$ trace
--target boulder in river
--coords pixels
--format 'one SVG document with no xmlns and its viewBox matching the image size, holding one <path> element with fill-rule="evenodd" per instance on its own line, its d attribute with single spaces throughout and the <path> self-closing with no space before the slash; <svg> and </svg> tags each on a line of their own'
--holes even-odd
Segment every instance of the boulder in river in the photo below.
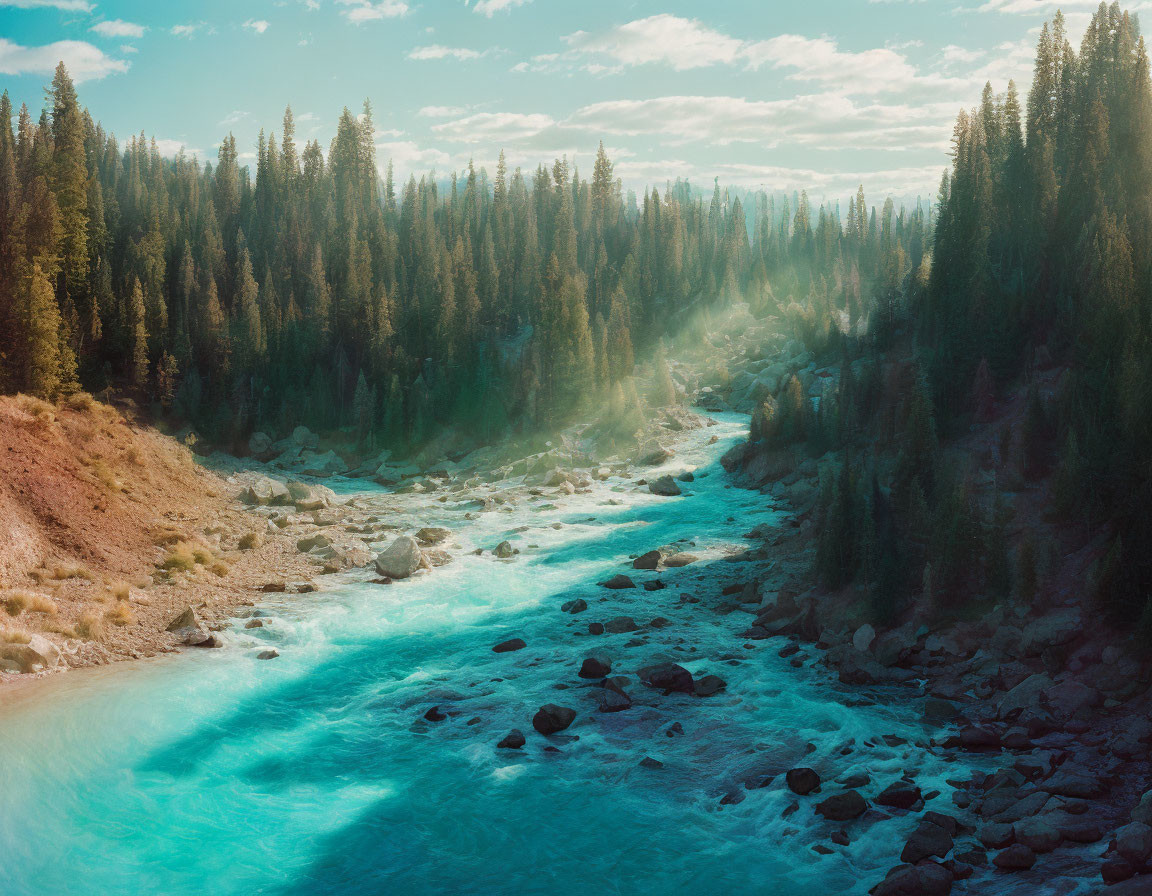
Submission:
<svg viewBox="0 0 1152 896">
<path fill-rule="evenodd" d="M 576 712 L 572 709 L 554 704 L 546 704 L 537 711 L 532 721 L 533 727 L 541 734 L 546 736 L 560 732 L 568 728 L 575 718 Z"/>
<path fill-rule="evenodd" d="M 421 567 L 421 552 L 417 541 L 410 536 L 403 535 L 396 538 L 390 546 L 377 557 L 375 564 L 378 574 L 394 579 L 403 579 L 409 577 Z"/>
<path fill-rule="evenodd" d="M 617 574 L 609 579 L 599 583 L 603 587 L 613 590 L 618 590 L 636 588 L 634 581 L 630 578 L 622 574 Z"/>
<path fill-rule="evenodd" d="M 712 696 L 726 688 L 726 682 L 718 676 L 710 674 L 700 679 L 695 681 L 694 692 L 697 697 L 707 697 Z"/>
<path fill-rule="evenodd" d="M 1135 866 L 1144 866 L 1152 855 L 1152 827 L 1141 822 L 1132 822 L 1116 830 L 1115 843 L 1117 852 L 1125 859 Z"/>
<path fill-rule="evenodd" d="M 682 552 L 670 556 L 665 559 L 665 565 L 670 568 L 679 568 L 689 565 L 698 561 L 698 556 L 691 554 Z"/>
<path fill-rule="evenodd" d="M 499 543 L 496 547 L 493 552 L 496 557 L 500 559 L 510 559 L 514 554 L 514 550 L 510 542 L 506 540 Z"/>
<path fill-rule="evenodd" d="M 567 613 L 575 615 L 575 614 L 586 611 L 588 608 L 587 602 L 582 598 L 578 598 L 561 604 L 561 611 Z"/>
<path fill-rule="evenodd" d="M 617 712 L 631 709 L 632 701 L 629 695 L 617 684 L 612 679 L 604 680 L 603 687 L 598 697 L 599 710 L 606 713 Z"/>
<path fill-rule="evenodd" d="M 927 861 L 917 865 L 902 865 L 892 869 L 884 880 L 870 891 L 873 896 L 947 896 L 951 891 L 953 883 L 953 874 L 949 869 L 935 862 Z"/>
<path fill-rule="evenodd" d="M 786 783 L 790 790 L 798 795 L 806 796 L 821 786 L 821 779 L 818 773 L 813 769 L 806 767 L 799 767 L 789 770 L 786 774 Z"/>
<path fill-rule="evenodd" d="M 631 617 L 623 616 L 611 618 L 605 625 L 605 630 L 610 634 L 622 634 L 637 631 L 639 627 Z"/>
<path fill-rule="evenodd" d="M 650 688 L 674 692 L 692 694 L 695 690 L 695 683 L 691 674 L 687 669 L 675 663 L 667 662 L 653 665 L 642 668 L 637 672 L 641 681 Z"/>
<path fill-rule="evenodd" d="M 901 860 L 910 864 L 915 864 L 932 856 L 944 859 L 953 848 L 953 837 L 944 827 L 929 820 L 922 820 L 904 846 L 901 856 Z"/>
<path fill-rule="evenodd" d="M 510 733 L 503 738 L 497 745 L 498 748 L 505 749 L 520 749 L 525 745 L 526 740 L 522 732 L 517 729 L 513 729 Z"/>
<path fill-rule="evenodd" d="M 680 496 L 682 492 L 674 479 L 669 474 L 658 478 L 650 482 L 648 486 L 650 492 L 655 495 L 659 496 L 670 497 Z"/>
<path fill-rule="evenodd" d="M 1035 864 L 1036 856 L 1032 850 L 1022 844 L 1013 844 L 994 856 L 993 863 L 1000 869 L 1009 871 L 1028 870 Z"/>
<path fill-rule="evenodd" d="M 170 622 L 166 630 L 174 635 L 179 642 L 189 646 L 198 646 L 204 644 L 210 640 L 212 636 L 202 624 L 193 608 L 188 606 L 184 611 Z"/>
<path fill-rule="evenodd" d="M 657 550 L 653 550 L 645 553 L 636 558 L 633 562 L 633 568 L 639 570 L 656 570 L 661 558 L 661 553 Z"/>
<path fill-rule="evenodd" d="M 527 646 L 525 641 L 520 638 L 515 638 L 499 643 L 492 648 L 495 653 L 504 653 L 517 651 L 523 649 Z"/>
<path fill-rule="evenodd" d="M 611 663 L 595 657 L 587 657 L 584 660 L 578 674 L 580 678 L 593 680 L 604 678 L 610 674 L 611 670 Z"/>
<path fill-rule="evenodd" d="M 817 804 L 815 811 L 827 819 L 834 821 L 846 821 L 855 819 L 864 814 L 868 807 L 866 800 L 856 790 L 847 790 L 841 793 L 835 794 Z"/>
<path fill-rule="evenodd" d="M 890 785 L 874 798 L 877 805 L 906 810 L 911 809 L 922 797 L 920 788 L 912 782 L 901 780 Z"/>
<path fill-rule="evenodd" d="M 278 480 L 263 476 L 258 476 L 241 492 L 240 499 L 249 505 L 268 506 L 280 506 L 292 504 L 290 493 L 286 485 Z"/>
</svg>

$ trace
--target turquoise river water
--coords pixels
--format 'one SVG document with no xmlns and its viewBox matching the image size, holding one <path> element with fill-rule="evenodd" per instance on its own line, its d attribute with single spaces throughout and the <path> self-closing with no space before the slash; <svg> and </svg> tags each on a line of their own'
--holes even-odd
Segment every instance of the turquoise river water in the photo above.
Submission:
<svg viewBox="0 0 1152 896">
<path fill-rule="evenodd" d="M 262 631 L 233 625 L 225 648 L 60 675 L 0 696 L 0 894 L 128 894 L 597 893 L 860 893 L 884 875 L 915 819 L 854 824 L 851 845 L 821 856 L 811 849 L 837 828 L 814 817 L 809 801 L 787 819 L 781 814 L 794 799 L 779 776 L 771 786 L 746 791 L 740 783 L 803 763 L 836 775 L 865 769 L 876 791 L 911 769 L 925 791 L 965 772 L 913 747 L 877 746 L 843 755 L 843 747 L 896 733 L 914 743 L 929 736 L 914 698 L 865 705 L 821 668 L 795 668 L 777 655 L 782 639 L 745 646 L 738 634 L 751 620 L 745 612 L 718 613 L 720 585 L 740 579 L 742 564 L 720 560 L 747 529 L 779 519 L 765 495 L 731 487 L 717 459 L 747 432 L 747 417 L 715 414 L 717 426 L 685 435 L 667 471 L 697 470 L 682 499 L 657 498 L 618 479 L 596 484 L 590 494 L 522 500 L 515 509 L 464 520 L 464 507 L 381 490 L 354 492 L 403 525 L 447 525 L 458 548 L 451 565 L 391 586 L 370 585 L 366 571 L 343 577 L 320 593 L 265 601 L 257 610 L 272 623 Z M 659 574 L 669 587 L 661 591 L 605 591 L 594 583 L 629 568 L 628 556 L 680 539 L 692 540 L 699 565 Z M 648 691 L 634 680 L 637 667 L 664 658 L 725 678 L 728 690 L 706 699 Z M 583 658 L 594 652 L 612 659 L 615 673 L 632 676 L 633 710 L 598 714 L 591 684 L 575 676 Z M 535 709 L 550 701 L 579 712 L 570 730 L 546 740 L 530 728 Z M 641 623 L 663 615 L 671 626 L 628 634 L 591 636 L 586 625 L 625 613 Z M 522 549 L 509 563 L 470 553 L 506 538 Z M 528 736 L 521 752 L 494 748 L 513 727 Z M 518 635 L 529 643 L 521 652 L 496 654 L 491 646 Z M 591 606 L 578 617 L 559 612 L 559 604 L 581 595 Z M 433 704 L 454 715 L 437 724 L 422 719 Z M 273 644 L 281 653 L 274 661 L 256 661 L 257 648 Z M 737 805 L 720 805 L 733 789 L 746 795 Z M 685 729 L 679 738 L 664 735 L 674 721 Z M 641 767 L 644 757 L 659 759 L 663 769 Z"/>
</svg>

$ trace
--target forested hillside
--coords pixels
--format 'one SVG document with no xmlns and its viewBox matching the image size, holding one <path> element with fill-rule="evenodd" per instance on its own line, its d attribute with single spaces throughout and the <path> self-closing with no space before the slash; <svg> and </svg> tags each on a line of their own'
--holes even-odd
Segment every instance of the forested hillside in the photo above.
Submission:
<svg viewBox="0 0 1152 896">
<path fill-rule="evenodd" d="M 923 265 L 883 293 L 868 333 L 832 340 L 810 333 L 806 343 L 825 364 L 842 363 L 837 387 L 817 406 L 794 385 L 758 409 L 752 428 L 761 450 L 833 455 L 822 485 L 818 572 L 829 590 L 852 584 L 868 589 L 875 618 L 887 622 L 910 607 L 955 616 L 1009 602 L 1025 610 L 1041 597 L 1046 572 L 1054 589 L 1072 589 L 1118 621 L 1152 637 L 1152 608 L 1145 588 L 1152 571 L 1151 466 L 1152 420 L 1152 96 L 1146 47 L 1134 17 L 1101 3 L 1077 52 L 1070 46 L 1061 14 L 1044 27 L 1037 48 L 1035 80 L 1024 109 L 1012 87 L 1000 97 L 986 87 L 979 106 L 960 113 L 955 127 L 953 166 L 943 177 L 934 213 L 933 246 Z M 1058 535 L 1073 526 L 1069 543 L 1095 557 L 1087 577 L 1068 569 L 1062 582 Z"/>
<path fill-rule="evenodd" d="M 444 192 L 433 175 L 399 184 L 377 167 L 371 107 L 358 116 L 345 109 L 330 148 L 296 142 L 290 109 L 278 135 L 261 136 L 255 173 L 239 165 L 235 139 L 224 138 L 215 165 L 182 156 L 164 160 L 143 133 L 122 146 L 80 106 L 69 76 L 60 65 L 38 122 L 22 107 L 15 133 L 7 94 L 0 104 L 0 327 L 0 389 L 50 397 L 80 388 L 95 392 L 111 388 L 189 423 L 215 441 L 241 445 L 253 429 L 352 427 L 364 442 L 389 447 L 417 446 L 446 425 L 486 442 L 507 433 L 551 431 L 589 403 L 630 414 L 643 402 L 632 383 L 635 363 L 716 303 L 747 298 L 760 315 L 787 308 L 806 331 L 847 329 L 866 316 L 873 291 L 893 298 L 924 255 L 928 234 L 924 211 L 869 210 L 862 190 L 843 221 L 836 206 L 813 209 L 806 198 L 756 196 L 747 208 L 716 186 L 709 200 L 681 181 L 636 197 L 624 193 L 601 146 L 590 181 L 562 160 L 527 174 L 500 165 L 493 178 L 471 167 Z"/>
</svg>

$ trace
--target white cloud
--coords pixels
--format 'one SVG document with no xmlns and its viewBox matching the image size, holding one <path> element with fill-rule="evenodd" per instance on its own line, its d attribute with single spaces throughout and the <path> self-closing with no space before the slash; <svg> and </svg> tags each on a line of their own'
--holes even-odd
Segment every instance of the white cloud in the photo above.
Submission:
<svg viewBox="0 0 1152 896">
<path fill-rule="evenodd" d="M 752 70 L 769 67 L 787 72 L 788 79 L 812 82 L 849 92 L 860 93 L 899 89 L 915 80 L 916 70 L 894 46 L 855 52 L 842 51 L 832 38 L 808 38 L 790 33 L 759 41 L 738 39 L 707 26 L 700 21 L 667 14 L 658 14 L 595 33 L 580 31 L 563 38 L 570 48 L 565 54 L 543 54 L 515 67 L 513 71 L 555 71 L 579 62 L 584 70 L 598 74 L 611 73 L 633 65 L 661 64 L 682 71 L 721 65 L 738 66 Z"/>
<path fill-rule="evenodd" d="M 377 143 L 378 160 L 386 164 L 390 159 L 397 170 L 410 172 L 435 168 L 444 169 L 452 167 L 452 157 L 443 151 L 435 148 L 423 147 L 412 141 L 397 141 Z"/>
<path fill-rule="evenodd" d="M 138 38 L 143 37 L 146 27 L 119 19 L 102 21 L 92 26 L 90 30 L 104 37 L 125 38 Z"/>
<path fill-rule="evenodd" d="M 618 26 L 597 34 L 581 31 L 563 38 L 577 53 L 588 55 L 604 55 L 623 65 L 639 65 L 653 63 L 666 63 L 678 71 L 720 64 L 732 64 L 737 62 L 745 45 L 743 41 L 725 35 L 705 26 L 697 20 L 690 20 L 668 14 L 659 14 Z"/>
<path fill-rule="evenodd" d="M 463 115 L 471 110 L 469 106 L 441 106 L 431 105 L 420 108 L 416 114 L 421 117 L 440 118 L 453 117 Z"/>
<path fill-rule="evenodd" d="M 941 58 L 943 62 L 947 64 L 958 63 L 971 63 L 981 58 L 985 55 L 985 51 L 981 50 L 969 50 L 956 45 L 946 45 L 941 52 Z"/>
<path fill-rule="evenodd" d="M 370 0 L 336 0 L 339 5 L 350 7 L 341 13 L 351 22 L 358 25 L 370 21 L 401 17 L 407 14 L 411 8 L 405 0 L 379 0 L 379 2 L 370 2 Z"/>
<path fill-rule="evenodd" d="M 53 8 L 68 11 L 89 12 L 95 7 L 86 0 L 0 0 L 0 7 L 8 7 L 24 9 L 43 8 Z"/>
<path fill-rule="evenodd" d="M 483 144 L 491 140 L 518 140 L 538 134 L 556 123 L 551 116 L 544 114 L 505 113 L 479 113 L 449 122 L 433 125 L 431 130 L 444 136 L 467 142 Z"/>
<path fill-rule="evenodd" d="M 453 58 L 459 60 L 471 60 L 481 58 L 489 51 L 482 52 L 467 48 L 449 47 L 441 45 L 429 45 L 415 48 L 408 53 L 408 58 L 415 60 L 438 60 L 448 58 Z"/>
<path fill-rule="evenodd" d="M 26 47 L 0 37 L 0 74 L 11 75 L 33 74 L 38 75 L 51 75 L 59 62 L 63 62 L 75 82 L 100 79 L 110 74 L 128 72 L 130 62 L 110 57 L 94 45 L 81 41 L 65 40 L 38 47 Z"/>
<path fill-rule="evenodd" d="M 203 22 L 194 22 L 192 23 L 180 24 L 170 27 L 170 33 L 177 37 L 191 37 L 201 29 L 205 27 L 207 23 Z"/>
<path fill-rule="evenodd" d="M 187 155 L 192 156 L 199 156 L 203 155 L 202 150 L 188 146 L 186 141 L 173 139 L 160 139 L 158 138 L 154 141 L 161 155 L 167 157 L 172 157 L 178 155 L 181 150 Z"/>
<path fill-rule="evenodd" d="M 473 7 L 473 12 L 492 18 L 495 13 L 502 11 L 509 11 L 513 8 L 525 5 L 532 0 L 477 0 Z"/>
<path fill-rule="evenodd" d="M 243 27 L 251 30 L 258 35 L 265 33 L 271 25 L 267 20 L 257 20 L 249 19 L 243 23 Z"/>
<path fill-rule="evenodd" d="M 121 53 L 126 54 L 133 54 L 138 52 L 138 48 L 134 46 L 126 44 L 121 44 L 120 49 Z"/>
<path fill-rule="evenodd" d="M 234 110 L 222 119 L 217 125 L 221 127 L 230 127 L 248 118 L 250 114 L 248 111 L 240 110 Z"/>
</svg>

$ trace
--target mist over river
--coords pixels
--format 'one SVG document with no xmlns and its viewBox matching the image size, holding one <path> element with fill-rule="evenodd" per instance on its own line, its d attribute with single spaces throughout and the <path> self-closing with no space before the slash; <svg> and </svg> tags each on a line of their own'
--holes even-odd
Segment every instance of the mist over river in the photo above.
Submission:
<svg viewBox="0 0 1152 896">
<path fill-rule="evenodd" d="M 925 725 L 913 690 L 897 701 L 840 686 L 829 671 L 779 657 L 785 638 L 746 643 L 739 635 L 752 618 L 720 590 L 747 577 L 746 564 L 724 559 L 747 545 L 739 536 L 755 526 L 784 524 L 764 494 L 733 487 L 717 461 L 747 430 L 747 417 L 713 413 L 717 425 L 685 434 L 663 472 L 696 471 L 682 498 L 660 498 L 616 477 L 570 497 L 540 495 L 466 521 L 465 507 L 351 481 L 341 489 L 400 527 L 446 526 L 453 563 L 402 583 L 373 585 L 366 571 L 327 579 L 324 592 L 264 600 L 256 610 L 270 624 L 249 631 L 239 619 L 225 635 L 227 647 L 58 676 L 0 694 L 0 894 L 474 893 L 860 893 L 884 876 L 916 816 L 826 822 L 784 786 L 783 772 L 800 764 L 831 778 L 866 771 L 869 796 L 911 771 L 923 791 L 942 791 L 928 808 L 950 809 L 948 778 L 967 778 L 972 771 L 914 746 L 939 732 Z M 726 689 L 704 698 L 647 689 L 636 679 L 636 669 L 664 659 L 725 680 Z M 577 677 L 583 658 L 594 654 L 612 661 L 612 674 L 628 676 L 633 708 L 617 713 L 597 712 L 598 683 Z M 700 561 L 684 568 L 635 573 L 628 557 L 683 539 Z M 532 715 L 544 703 L 562 703 L 578 713 L 570 729 L 546 739 L 532 729 Z M 664 590 L 608 590 L 595 585 L 618 572 L 666 583 Z M 633 616 L 638 632 L 590 635 L 588 624 Z M 506 538 L 521 550 L 511 561 L 495 560 L 490 549 Z M 528 739 L 522 751 L 495 747 L 515 727 Z M 491 647 L 515 636 L 528 642 L 524 650 L 496 654 Z M 581 596 L 590 607 L 576 616 L 561 612 L 560 605 Z M 828 836 L 845 827 L 851 845 L 834 845 Z M 272 662 L 255 659 L 269 645 L 281 652 Z M 434 705 L 448 717 L 437 723 L 423 718 Z"/>
</svg>

